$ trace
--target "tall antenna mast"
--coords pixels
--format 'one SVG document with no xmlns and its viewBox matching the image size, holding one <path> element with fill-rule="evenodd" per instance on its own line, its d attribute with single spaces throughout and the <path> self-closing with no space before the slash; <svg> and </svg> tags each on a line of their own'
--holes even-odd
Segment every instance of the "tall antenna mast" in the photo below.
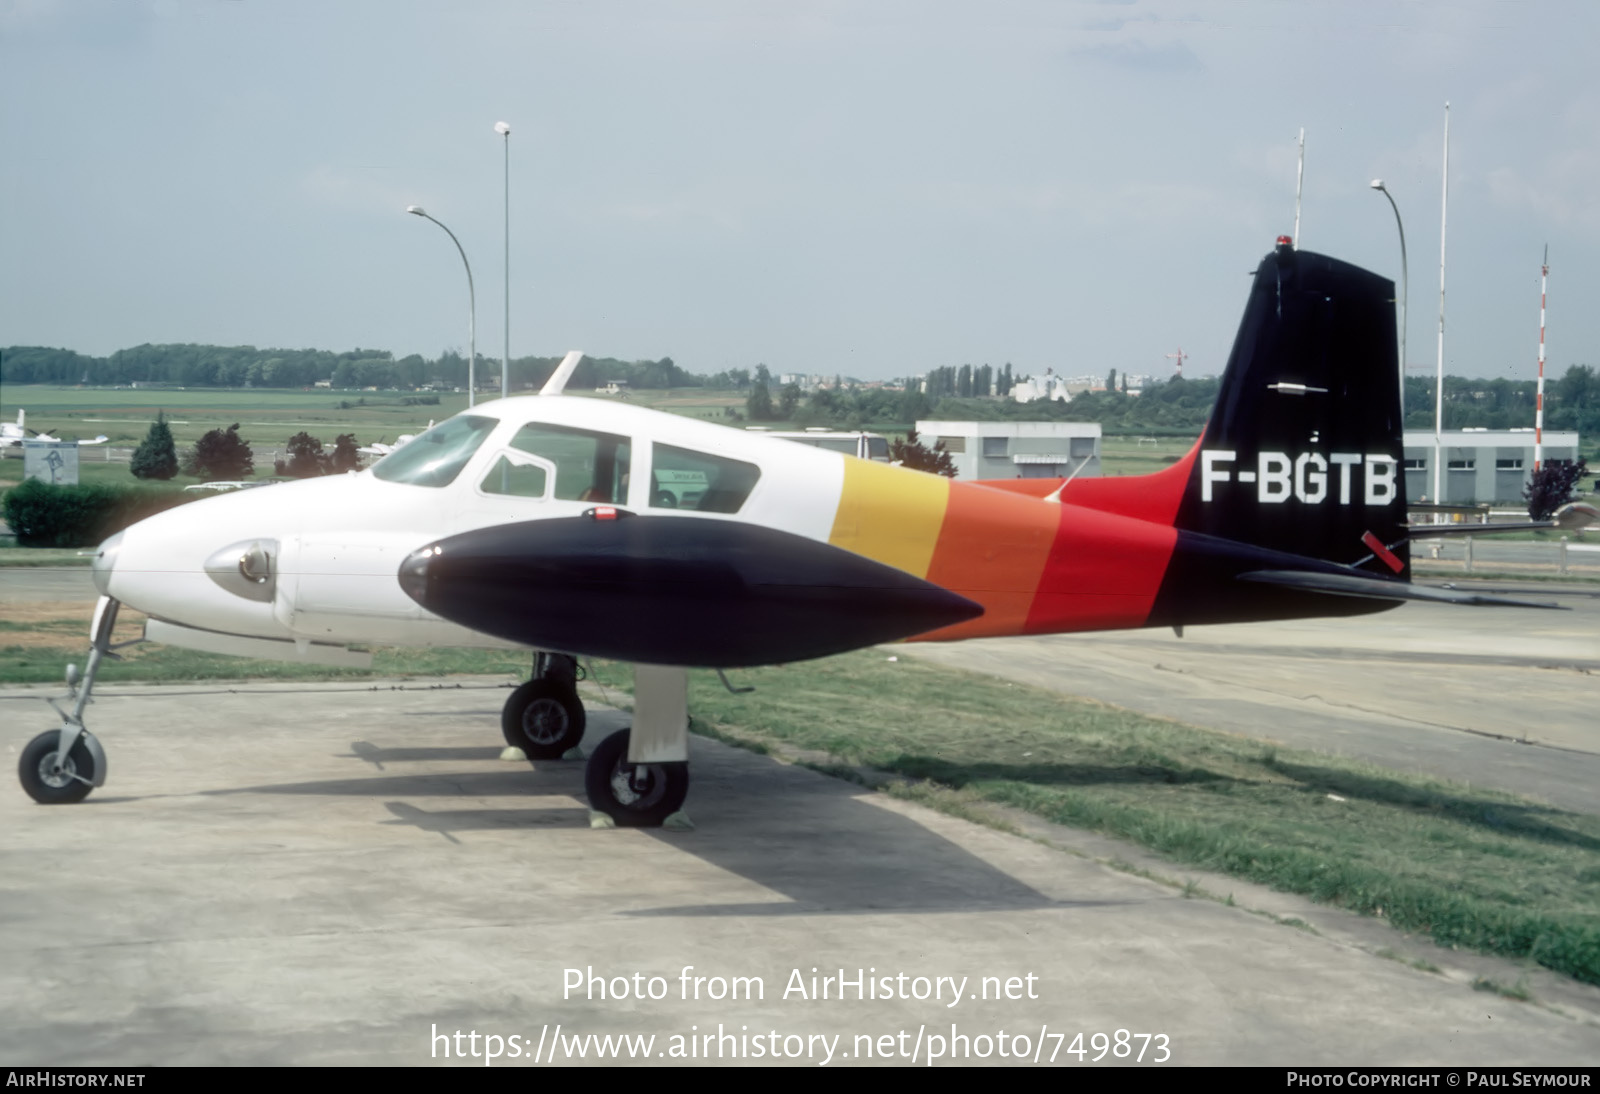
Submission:
<svg viewBox="0 0 1600 1094">
<path fill-rule="evenodd" d="M 1176 370 L 1175 375 L 1181 379 L 1183 362 L 1189 355 L 1185 354 L 1180 347 L 1176 354 L 1169 354 L 1163 355 L 1169 359 L 1175 359 L 1176 363 L 1175 368 Z"/>
<path fill-rule="evenodd" d="M 1297 175 L 1297 185 L 1293 237 L 1293 248 L 1298 250 L 1300 242 L 1301 201 L 1303 185 L 1304 153 L 1305 142 L 1304 135 L 1304 128 L 1302 127 L 1299 134 L 1299 157 Z"/>
<path fill-rule="evenodd" d="M 1542 433 L 1544 380 L 1546 355 L 1545 346 L 1545 330 L 1546 298 L 1548 275 L 1548 245 L 1546 243 L 1542 268 L 1539 346 L 1538 357 L 1538 379 L 1537 383 L 1534 470 L 1540 470 L 1542 463 Z"/>
<path fill-rule="evenodd" d="M 1442 504 L 1446 500 L 1441 492 L 1442 472 L 1442 430 L 1443 372 L 1445 316 L 1445 238 L 1448 190 L 1449 102 L 1445 103 L 1443 188 L 1441 207 L 1441 234 L 1440 301 L 1437 356 L 1435 445 L 1433 475 L 1434 504 Z"/>
</svg>

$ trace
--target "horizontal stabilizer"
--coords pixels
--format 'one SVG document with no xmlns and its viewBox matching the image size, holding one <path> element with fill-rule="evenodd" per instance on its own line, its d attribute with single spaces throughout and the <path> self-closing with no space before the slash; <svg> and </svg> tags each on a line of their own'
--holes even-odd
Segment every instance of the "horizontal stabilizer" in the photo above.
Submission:
<svg viewBox="0 0 1600 1094">
<path fill-rule="evenodd" d="M 1441 524 L 1437 525 L 1411 525 L 1406 528 L 1407 535 L 1413 539 L 1476 535 L 1492 535 L 1502 533 L 1553 529 L 1559 526 L 1553 521 L 1542 522 Z"/>
<path fill-rule="evenodd" d="M 1412 585 L 1404 582 L 1353 574 L 1337 574 L 1297 571 L 1255 571 L 1238 575 L 1240 580 L 1256 583 L 1274 585 L 1333 595 L 1370 599 L 1398 601 L 1409 600 L 1477 606 L 1498 606 L 1566 610 L 1560 604 L 1517 600 L 1456 590 Z"/>
<path fill-rule="evenodd" d="M 1516 531 L 1555 529 L 1566 531 L 1581 531 L 1600 522 L 1600 508 L 1585 502 L 1571 502 L 1557 509 L 1550 520 L 1512 523 L 1478 523 L 1408 526 L 1408 534 L 1412 539 L 1454 535 L 1493 534 Z"/>
</svg>

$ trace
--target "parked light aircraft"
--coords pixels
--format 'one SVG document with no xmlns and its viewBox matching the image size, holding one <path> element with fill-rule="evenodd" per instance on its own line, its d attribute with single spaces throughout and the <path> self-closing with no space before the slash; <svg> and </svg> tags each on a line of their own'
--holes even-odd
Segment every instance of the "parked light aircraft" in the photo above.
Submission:
<svg viewBox="0 0 1600 1094">
<path fill-rule="evenodd" d="M 245 655 L 348 661 L 352 644 L 517 646 L 537 650 L 535 678 L 514 692 L 503 709 L 504 736 L 534 760 L 558 758 L 581 739 L 585 719 L 574 681 L 577 656 L 613 657 L 636 664 L 635 720 L 589 755 L 585 783 L 592 805 L 624 825 L 658 825 L 687 794 L 687 670 L 791 663 L 893 640 L 931 640 L 1346 615 L 1383 611 L 1412 598 L 1474 605 L 1518 602 L 1410 584 L 1392 281 L 1283 242 L 1261 262 L 1204 437 L 1179 464 L 1145 477 L 967 483 L 632 406 L 560 394 L 580 355 L 570 353 L 540 394 L 481 404 L 438 425 L 366 471 L 220 496 L 150 517 L 101 544 L 92 568 L 99 591 L 87 679 L 61 726 L 37 736 L 21 755 L 21 781 L 39 802 L 76 802 L 105 780 L 106 754 L 81 717 L 122 602 L 149 614 L 149 639 Z"/>
<path fill-rule="evenodd" d="M 30 438 L 36 440 L 61 444 L 61 439 L 50 434 L 31 430 L 25 426 L 25 409 L 19 409 L 15 423 L 0 423 L 0 447 L 12 447 L 21 445 Z M 76 442 L 80 447 L 104 443 L 108 441 L 107 435 L 102 434 L 91 440 L 80 440 Z"/>
<path fill-rule="evenodd" d="M 357 451 L 363 455 L 371 456 L 386 457 L 416 438 L 417 434 L 401 434 L 392 445 L 381 441 L 365 446 L 359 447 Z M 427 428 L 432 429 L 435 424 L 431 419 Z"/>
</svg>

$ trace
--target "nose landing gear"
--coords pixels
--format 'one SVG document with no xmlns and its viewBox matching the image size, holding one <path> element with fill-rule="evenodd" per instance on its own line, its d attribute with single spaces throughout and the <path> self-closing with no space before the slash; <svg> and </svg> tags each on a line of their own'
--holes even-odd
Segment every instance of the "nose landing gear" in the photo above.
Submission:
<svg viewBox="0 0 1600 1094">
<path fill-rule="evenodd" d="M 120 602 L 108 596 L 101 596 L 97 602 L 91 626 L 91 648 L 82 683 L 73 692 L 74 706 L 70 711 L 63 710 L 54 700 L 48 700 L 62 717 L 60 729 L 48 730 L 36 736 L 23 749 L 19 763 L 19 779 L 25 792 L 39 804 L 69 804 L 81 801 L 95 788 L 104 784 L 108 766 L 104 750 L 98 739 L 83 725 L 83 713 L 91 698 L 93 686 L 100 666 L 105 657 L 117 658 L 111 640 Z M 73 687 L 73 676 L 69 669 L 69 688 Z"/>
</svg>

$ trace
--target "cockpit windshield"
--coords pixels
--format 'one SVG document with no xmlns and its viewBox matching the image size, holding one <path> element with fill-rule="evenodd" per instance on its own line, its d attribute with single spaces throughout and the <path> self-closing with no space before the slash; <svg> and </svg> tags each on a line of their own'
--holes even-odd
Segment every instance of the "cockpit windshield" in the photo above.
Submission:
<svg viewBox="0 0 1600 1094">
<path fill-rule="evenodd" d="M 373 467 L 373 476 L 386 481 L 429 487 L 443 487 L 451 483 L 499 422 L 493 418 L 477 416 L 462 416 L 452 418 L 425 432 L 385 458 Z"/>
</svg>

